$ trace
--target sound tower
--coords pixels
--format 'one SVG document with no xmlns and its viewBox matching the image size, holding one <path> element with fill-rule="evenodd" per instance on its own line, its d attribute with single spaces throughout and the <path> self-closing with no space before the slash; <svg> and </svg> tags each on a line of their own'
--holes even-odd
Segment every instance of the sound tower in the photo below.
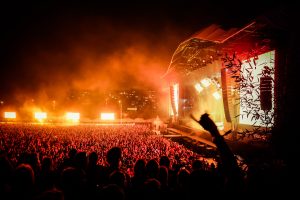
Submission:
<svg viewBox="0 0 300 200">
<path fill-rule="evenodd" d="M 267 75 L 260 78 L 260 98 L 261 110 L 268 111 L 272 109 L 272 78 L 269 76 Z"/>
<path fill-rule="evenodd" d="M 174 115 L 175 117 L 177 113 L 176 110 L 175 104 L 174 91 L 174 87 L 172 84 L 170 87 L 170 95 L 171 107 Z"/>
<path fill-rule="evenodd" d="M 226 68 L 222 68 L 221 71 L 221 79 L 222 91 L 223 101 L 225 117 L 227 122 L 231 122 L 231 119 L 229 109 L 228 94 L 227 77 Z"/>
</svg>

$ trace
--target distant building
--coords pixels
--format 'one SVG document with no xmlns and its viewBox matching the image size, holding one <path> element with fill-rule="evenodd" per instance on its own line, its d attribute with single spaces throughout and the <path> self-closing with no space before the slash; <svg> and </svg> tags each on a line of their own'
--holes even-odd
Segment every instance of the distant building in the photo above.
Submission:
<svg viewBox="0 0 300 200">
<path fill-rule="evenodd" d="M 122 104 L 122 109 L 123 115 L 124 117 L 133 118 L 152 118 L 156 116 L 157 112 L 157 92 L 154 90 L 143 90 L 133 89 L 130 89 L 126 90 L 118 90 L 110 92 L 107 95 L 108 101 L 117 104 Z"/>
</svg>

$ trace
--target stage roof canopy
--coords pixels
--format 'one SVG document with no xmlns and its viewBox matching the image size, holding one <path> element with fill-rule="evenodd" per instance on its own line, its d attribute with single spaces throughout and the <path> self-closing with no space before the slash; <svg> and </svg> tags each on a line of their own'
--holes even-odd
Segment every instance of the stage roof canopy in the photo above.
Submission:
<svg viewBox="0 0 300 200">
<path fill-rule="evenodd" d="M 181 43 L 173 54 L 171 61 L 166 72 L 162 77 L 165 78 L 175 73 L 185 75 L 187 75 L 193 71 L 206 66 L 212 63 L 226 53 L 238 53 L 242 59 L 246 59 L 250 56 L 249 51 L 252 54 L 258 54 L 267 51 L 270 47 L 270 35 L 275 33 L 267 26 L 268 23 L 264 20 L 256 20 L 243 27 L 239 28 L 222 29 L 219 25 L 213 24 L 195 33 L 189 38 Z"/>
</svg>

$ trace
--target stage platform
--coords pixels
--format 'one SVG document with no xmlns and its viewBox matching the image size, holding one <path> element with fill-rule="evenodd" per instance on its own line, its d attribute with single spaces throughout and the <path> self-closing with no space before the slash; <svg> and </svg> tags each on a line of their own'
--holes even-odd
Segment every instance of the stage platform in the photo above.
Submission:
<svg viewBox="0 0 300 200">
<path fill-rule="evenodd" d="M 217 150 L 216 145 L 212 142 L 212 138 L 210 134 L 206 131 L 197 130 L 183 128 L 186 131 L 180 130 L 178 129 L 180 128 L 171 127 L 173 128 L 167 128 L 167 129 L 164 134 L 160 134 L 165 137 L 183 137 L 188 138 L 189 142 L 203 148 L 203 149 L 211 151 L 215 151 Z M 268 144 L 256 143 L 252 143 L 241 141 L 235 140 L 225 139 L 226 142 L 229 146 L 233 153 L 240 156 L 244 158 L 252 159 L 260 155 L 261 154 L 266 154 L 270 153 L 270 149 Z"/>
<path fill-rule="evenodd" d="M 205 138 L 200 136 L 200 135 L 194 132 L 192 133 L 188 133 L 184 131 L 179 130 L 174 128 L 167 128 L 167 134 L 163 135 L 166 137 L 168 137 L 169 134 L 174 135 L 181 137 L 188 137 L 195 140 L 200 142 L 209 146 L 209 147 L 216 148 L 216 145 L 212 142 Z"/>
</svg>

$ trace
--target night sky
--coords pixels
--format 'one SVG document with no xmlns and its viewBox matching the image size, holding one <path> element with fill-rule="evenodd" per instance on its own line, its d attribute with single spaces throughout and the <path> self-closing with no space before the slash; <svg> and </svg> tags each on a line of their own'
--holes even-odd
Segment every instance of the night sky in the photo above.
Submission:
<svg viewBox="0 0 300 200">
<path fill-rule="evenodd" d="M 159 77 L 166 71 L 173 54 L 179 43 L 200 29 L 212 23 L 220 24 L 227 28 L 235 26 L 240 27 L 246 24 L 259 15 L 263 14 L 276 7 L 279 3 L 262 2 L 257 0 L 241 4 L 241 1 L 221 1 L 223 2 L 189 0 L 185 1 L 165 1 L 103 1 L 84 3 L 77 1 L 71 1 L 67 3 L 55 2 L 29 3 L 1 3 L 0 10 L 1 15 L 0 52 L 0 99 L 8 104 L 25 101 L 32 98 L 40 98 L 45 100 L 62 97 L 71 89 L 104 90 L 127 88 L 134 88 L 153 87 L 159 89 L 166 83 Z"/>
</svg>

